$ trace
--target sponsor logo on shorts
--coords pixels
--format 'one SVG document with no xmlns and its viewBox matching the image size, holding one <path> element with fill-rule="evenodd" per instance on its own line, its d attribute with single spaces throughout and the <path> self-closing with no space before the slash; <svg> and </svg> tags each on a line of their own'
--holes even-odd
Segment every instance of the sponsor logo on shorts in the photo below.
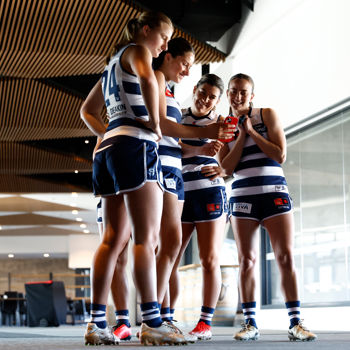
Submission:
<svg viewBox="0 0 350 350">
<path fill-rule="evenodd" d="M 220 211 L 221 209 L 221 204 L 220 204 L 210 203 L 212 204 L 207 204 L 207 212 L 208 212 L 212 214 L 213 214 Z"/>
<path fill-rule="evenodd" d="M 289 208 L 289 203 L 288 199 L 284 198 L 278 198 L 274 199 L 274 204 L 279 208 Z"/>
<path fill-rule="evenodd" d="M 165 185 L 167 189 L 174 189 L 175 191 L 176 187 L 176 183 L 174 179 L 164 179 Z"/>
<path fill-rule="evenodd" d="M 247 213 L 247 214 L 251 213 L 252 205 L 251 203 L 234 203 L 233 206 L 233 211 L 238 212 Z"/>
</svg>

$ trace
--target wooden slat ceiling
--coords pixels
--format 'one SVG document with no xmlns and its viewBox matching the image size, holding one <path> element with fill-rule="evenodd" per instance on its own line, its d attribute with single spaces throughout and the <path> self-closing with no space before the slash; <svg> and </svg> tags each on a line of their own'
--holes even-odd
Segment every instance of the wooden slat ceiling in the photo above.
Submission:
<svg viewBox="0 0 350 350">
<path fill-rule="evenodd" d="M 79 110 L 82 103 L 82 98 L 70 94 L 37 80 L 33 79 L 2 78 L 0 84 L 0 106 L 1 110 L 0 131 L 0 140 L 5 141 L 21 141 L 64 138 L 90 136 L 91 132 L 87 128 L 79 116 Z"/>
<path fill-rule="evenodd" d="M 130 1 L 96 0 L 92 1 L 80 0 L 33 0 L 11 1 L 2 0 L 0 9 L 2 20 L 0 32 L 1 42 L 1 54 L 0 59 L 1 75 L 6 76 L 28 78 L 37 78 L 59 76 L 94 74 L 101 73 L 104 66 L 104 60 L 115 43 L 120 40 L 123 28 L 129 19 L 137 16 L 143 11 Z M 200 42 L 177 27 L 173 36 L 183 36 L 192 43 L 196 51 L 196 62 L 204 64 L 211 62 L 217 62 L 225 59 L 225 54 L 204 43 Z"/>
<path fill-rule="evenodd" d="M 0 144 L 2 156 L 1 170 L 2 174 L 9 174 L 26 175 L 56 173 L 64 172 L 68 169 L 72 169 L 80 171 L 91 171 L 91 162 L 83 158 L 81 158 L 71 155 L 64 155 L 60 153 L 46 150 L 24 144 L 11 142 L 1 142 Z M 16 157 L 12 157 L 15 153 Z"/>
<path fill-rule="evenodd" d="M 91 159 L 72 158 L 71 155 L 63 153 L 58 155 L 56 151 L 36 149 L 35 145 L 29 146 L 22 143 L 40 140 L 53 140 L 88 137 L 92 135 L 80 118 L 79 110 L 85 96 L 75 91 L 71 91 L 52 83 L 52 79 L 72 77 L 100 75 L 103 69 L 105 58 L 114 44 L 120 40 L 122 31 L 128 20 L 139 15 L 143 11 L 131 1 L 113 0 L 18 0 L 14 1 L 0 0 L 0 186 L 0 192 L 45 192 L 49 189 L 60 191 L 79 191 L 79 188 L 60 184 L 50 184 L 37 178 L 30 178 L 31 175 L 60 172 L 72 173 L 76 170 L 91 171 Z M 225 60 L 225 54 L 208 45 L 197 40 L 179 28 L 175 28 L 174 37 L 182 36 L 191 42 L 196 52 L 196 62 L 204 64 Z"/>
</svg>

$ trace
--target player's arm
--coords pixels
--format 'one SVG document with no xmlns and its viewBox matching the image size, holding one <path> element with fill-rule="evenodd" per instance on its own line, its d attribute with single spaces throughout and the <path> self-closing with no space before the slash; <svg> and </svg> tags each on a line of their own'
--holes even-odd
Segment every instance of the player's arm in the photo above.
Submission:
<svg viewBox="0 0 350 350">
<path fill-rule="evenodd" d="M 81 107 L 80 111 L 80 115 L 82 119 L 89 129 L 97 136 L 101 138 L 104 136 L 106 129 L 105 125 L 102 119 L 102 111 L 105 104 L 104 97 L 102 91 L 102 83 L 100 79 L 92 89 Z"/>
</svg>

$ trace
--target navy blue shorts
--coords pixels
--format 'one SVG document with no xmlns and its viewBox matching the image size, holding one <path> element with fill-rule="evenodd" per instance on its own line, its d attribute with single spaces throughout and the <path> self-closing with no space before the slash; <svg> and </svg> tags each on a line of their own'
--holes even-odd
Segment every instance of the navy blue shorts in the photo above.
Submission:
<svg viewBox="0 0 350 350">
<path fill-rule="evenodd" d="M 222 215 L 226 215 L 228 211 L 226 192 L 224 187 L 213 187 L 204 189 L 189 191 L 185 192 L 185 199 L 183 211 L 182 216 L 182 223 L 192 223 L 201 222 L 212 221 L 221 217 Z"/>
<path fill-rule="evenodd" d="M 184 194 L 184 184 L 182 175 L 181 170 L 178 169 L 173 167 L 166 166 L 162 166 L 163 177 L 164 183 L 164 190 L 177 196 L 179 201 L 183 201 L 185 197 Z"/>
<path fill-rule="evenodd" d="M 151 181 L 158 182 L 162 187 L 162 176 L 161 165 L 156 144 L 151 142 L 127 136 L 118 136 L 115 143 L 102 151 L 96 153 L 93 165 L 93 184 L 94 194 L 104 196 L 113 195 L 138 189 L 142 187 L 146 181 Z"/>
<path fill-rule="evenodd" d="M 276 192 L 271 193 L 267 193 L 254 195 L 231 197 L 229 203 L 229 214 L 239 218 L 246 218 L 256 220 L 260 222 L 271 217 L 286 213 L 292 210 L 292 201 L 288 193 Z"/>
</svg>

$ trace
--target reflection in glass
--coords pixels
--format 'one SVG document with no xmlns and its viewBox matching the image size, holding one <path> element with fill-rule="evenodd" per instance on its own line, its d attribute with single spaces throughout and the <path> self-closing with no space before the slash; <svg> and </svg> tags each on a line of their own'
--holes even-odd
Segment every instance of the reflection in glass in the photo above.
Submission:
<svg viewBox="0 0 350 350">
<path fill-rule="evenodd" d="M 294 207 L 295 231 L 294 253 L 299 285 L 300 297 L 303 303 L 310 303 L 345 302 L 350 300 L 350 234 L 349 230 L 350 222 L 350 154 L 350 111 L 348 110 L 304 130 L 300 131 L 287 139 L 287 160 L 283 167 L 288 184 Z M 283 297 L 280 290 L 280 281 L 278 269 L 271 248 L 266 247 L 266 257 L 270 275 L 265 282 L 269 291 L 270 298 L 266 300 L 266 304 L 280 304 L 284 303 Z"/>
</svg>

